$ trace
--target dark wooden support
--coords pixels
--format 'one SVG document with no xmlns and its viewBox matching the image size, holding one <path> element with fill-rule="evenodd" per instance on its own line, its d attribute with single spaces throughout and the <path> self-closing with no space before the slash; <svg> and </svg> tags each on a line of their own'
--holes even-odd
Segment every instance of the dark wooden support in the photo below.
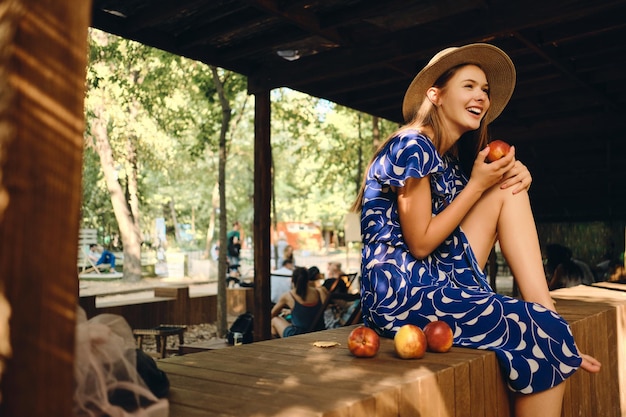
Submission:
<svg viewBox="0 0 626 417">
<path fill-rule="evenodd" d="M 254 297 L 254 336 L 256 341 L 270 339 L 271 335 L 270 320 L 271 303 L 270 298 L 270 263 L 271 259 L 270 236 L 270 227 L 271 221 L 270 210 L 272 177 L 271 179 L 272 159 L 270 133 L 270 123 L 271 107 L 269 90 L 255 92 L 255 168 L 254 175 L 255 179 L 254 198 L 254 223 L 253 227 L 255 284 Z"/>
<path fill-rule="evenodd" d="M 2 2 L 0 13 L 0 73 L 0 260 L 0 293 L 5 295 L 12 310 L 9 324 L 12 355 L 6 362 L 0 385 L 2 400 L 0 407 L 0 416 L 68 416 L 73 414 L 75 329 L 78 292 L 77 265 L 77 241 L 80 215 L 82 160 L 84 141 L 84 96 L 87 53 L 87 31 L 91 17 L 91 1 L 80 2 L 62 1 L 8 0 Z M 6 329 L 6 320 L 0 327 Z"/>
<path fill-rule="evenodd" d="M 173 302 L 167 303 L 168 307 L 165 312 L 165 317 L 160 323 L 177 324 L 185 324 L 190 322 L 190 305 L 189 286 L 173 286 L 171 287 L 163 287 L 155 288 L 154 295 L 156 298 L 163 297 L 170 297 L 175 299 L 177 301 Z"/>
</svg>

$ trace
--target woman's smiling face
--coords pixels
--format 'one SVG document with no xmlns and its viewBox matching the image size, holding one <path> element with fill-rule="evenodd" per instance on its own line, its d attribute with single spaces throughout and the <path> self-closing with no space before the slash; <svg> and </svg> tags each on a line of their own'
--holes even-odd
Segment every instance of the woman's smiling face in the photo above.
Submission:
<svg viewBox="0 0 626 417">
<path fill-rule="evenodd" d="M 455 136 L 459 137 L 467 131 L 478 129 L 481 121 L 490 106 L 489 93 L 489 88 L 485 74 L 481 68 L 475 65 L 467 65 L 459 68 L 449 80 L 443 89 L 439 90 L 436 100 L 436 104 L 439 108 L 439 113 L 447 130 Z"/>
</svg>

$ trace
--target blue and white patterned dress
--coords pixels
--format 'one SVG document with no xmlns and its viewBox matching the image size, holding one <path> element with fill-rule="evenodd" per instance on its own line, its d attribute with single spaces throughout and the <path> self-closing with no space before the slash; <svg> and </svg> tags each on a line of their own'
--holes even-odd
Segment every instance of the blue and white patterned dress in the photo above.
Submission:
<svg viewBox="0 0 626 417">
<path fill-rule="evenodd" d="M 420 178 L 430 175 L 433 215 L 438 214 L 462 191 L 467 181 L 456 160 L 448 156 L 440 156 L 430 140 L 415 130 L 406 130 L 386 144 L 369 169 L 366 180 L 361 219 L 363 249 L 361 294 L 365 325 L 376 329 L 385 337 L 392 337 L 401 326 L 410 323 L 422 327 L 434 320 L 444 320 L 453 328 L 455 345 L 495 351 L 511 389 L 523 393 L 537 392 L 556 386 L 577 370 L 582 362 L 568 324 L 558 315 L 540 305 L 497 294 L 491 288 L 484 272 L 478 263 L 466 237 L 459 226 L 428 258 L 419 260 L 410 253 L 404 240 L 399 220 L 396 194 L 391 187 L 402 187 L 408 177 Z"/>
</svg>

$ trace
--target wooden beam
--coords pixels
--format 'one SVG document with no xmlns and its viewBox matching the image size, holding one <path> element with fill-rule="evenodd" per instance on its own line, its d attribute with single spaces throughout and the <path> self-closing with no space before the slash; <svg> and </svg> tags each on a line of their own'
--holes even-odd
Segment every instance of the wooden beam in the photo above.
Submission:
<svg viewBox="0 0 626 417">
<path fill-rule="evenodd" d="M 254 223 L 253 227 L 254 255 L 254 269 L 255 273 L 254 284 L 254 333 L 255 341 L 271 339 L 270 316 L 271 307 L 270 292 L 270 272 L 271 250 L 270 243 L 271 221 L 270 209 L 272 180 L 271 172 L 272 168 L 272 158 L 270 132 L 270 119 L 271 111 L 270 90 L 255 93 L 255 159 L 254 176 L 255 180 L 254 189 Z"/>
<path fill-rule="evenodd" d="M 554 57 L 546 51 L 535 44 L 518 32 L 513 32 L 514 37 L 526 46 L 544 59 L 552 66 L 558 69 L 563 74 L 587 91 L 598 100 L 609 108 L 613 112 L 617 112 L 623 110 L 621 106 L 605 94 L 594 87 L 580 77 L 565 63 L 559 59 Z"/>
<path fill-rule="evenodd" d="M 2 402 L 0 406 L 0 416 L 73 416 L 75 340 L 78 287 L 77 271 L 78 233 L 80 215 L 84 120 L 84 93 L 88 51 L 87 37 L 92 1 L 5 0 L 0 7 L 2 83 L 8 82 L 10 88 L 1 88 L 0 122 L 1 186 L 8 194 L 9 202 L 0 218 L 0 290 L 5 293 L 11 307 L 10 334 L 13 355 L 7 362 L 6 372 L 1 379 Z"/>
</svg>

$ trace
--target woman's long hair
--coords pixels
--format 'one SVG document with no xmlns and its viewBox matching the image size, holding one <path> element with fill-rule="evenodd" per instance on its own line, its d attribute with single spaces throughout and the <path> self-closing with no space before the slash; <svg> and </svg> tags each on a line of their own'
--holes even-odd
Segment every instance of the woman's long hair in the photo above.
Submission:
<svg viewBox="0 0 626 417">
<path fill-rule="evenodd" d="M 303 267 L 296 267 L 293 272 L 292 277 L 292 282 L 294 286 L 296 294 L 304 300 L 307 294 L 309 282 L 308 270 Z"/>
<path fill-rule="evenodd" d="M 387 144 L 392 139 L 402 132 L 410 129 L 419 130 L 424 127 L 431 127 L 434 136 L 430 138 L 438 152 L 441 154 L 443 145 L 442 141 L 443 131 L 442 122 L 436 106 L 425 96 L 418 110 L 409 122 L 392 133 L 387 138 L 376 151 L 372 157 L 368 166 L 365 172 L 361 187 L 358 195 L 351 207 L 350 211 L 359 213 L 362 207 L 366 178 L 372 163 Z M 458 157 L 461 167 L 468 177 L 471 173 L 471 169 L 474 161 L 477 155 L 488 143 L 488 129 L 483 117 L 478 130 L 466 132 L 447 152 Z M 467 65 L 472 65 L 481 66 L 474 64 L 462 64 L 451 68 L 442 74 L 435 82 L 432 86 L 445 91 L 448 82 L 459 69 Z"/>
</svg>

